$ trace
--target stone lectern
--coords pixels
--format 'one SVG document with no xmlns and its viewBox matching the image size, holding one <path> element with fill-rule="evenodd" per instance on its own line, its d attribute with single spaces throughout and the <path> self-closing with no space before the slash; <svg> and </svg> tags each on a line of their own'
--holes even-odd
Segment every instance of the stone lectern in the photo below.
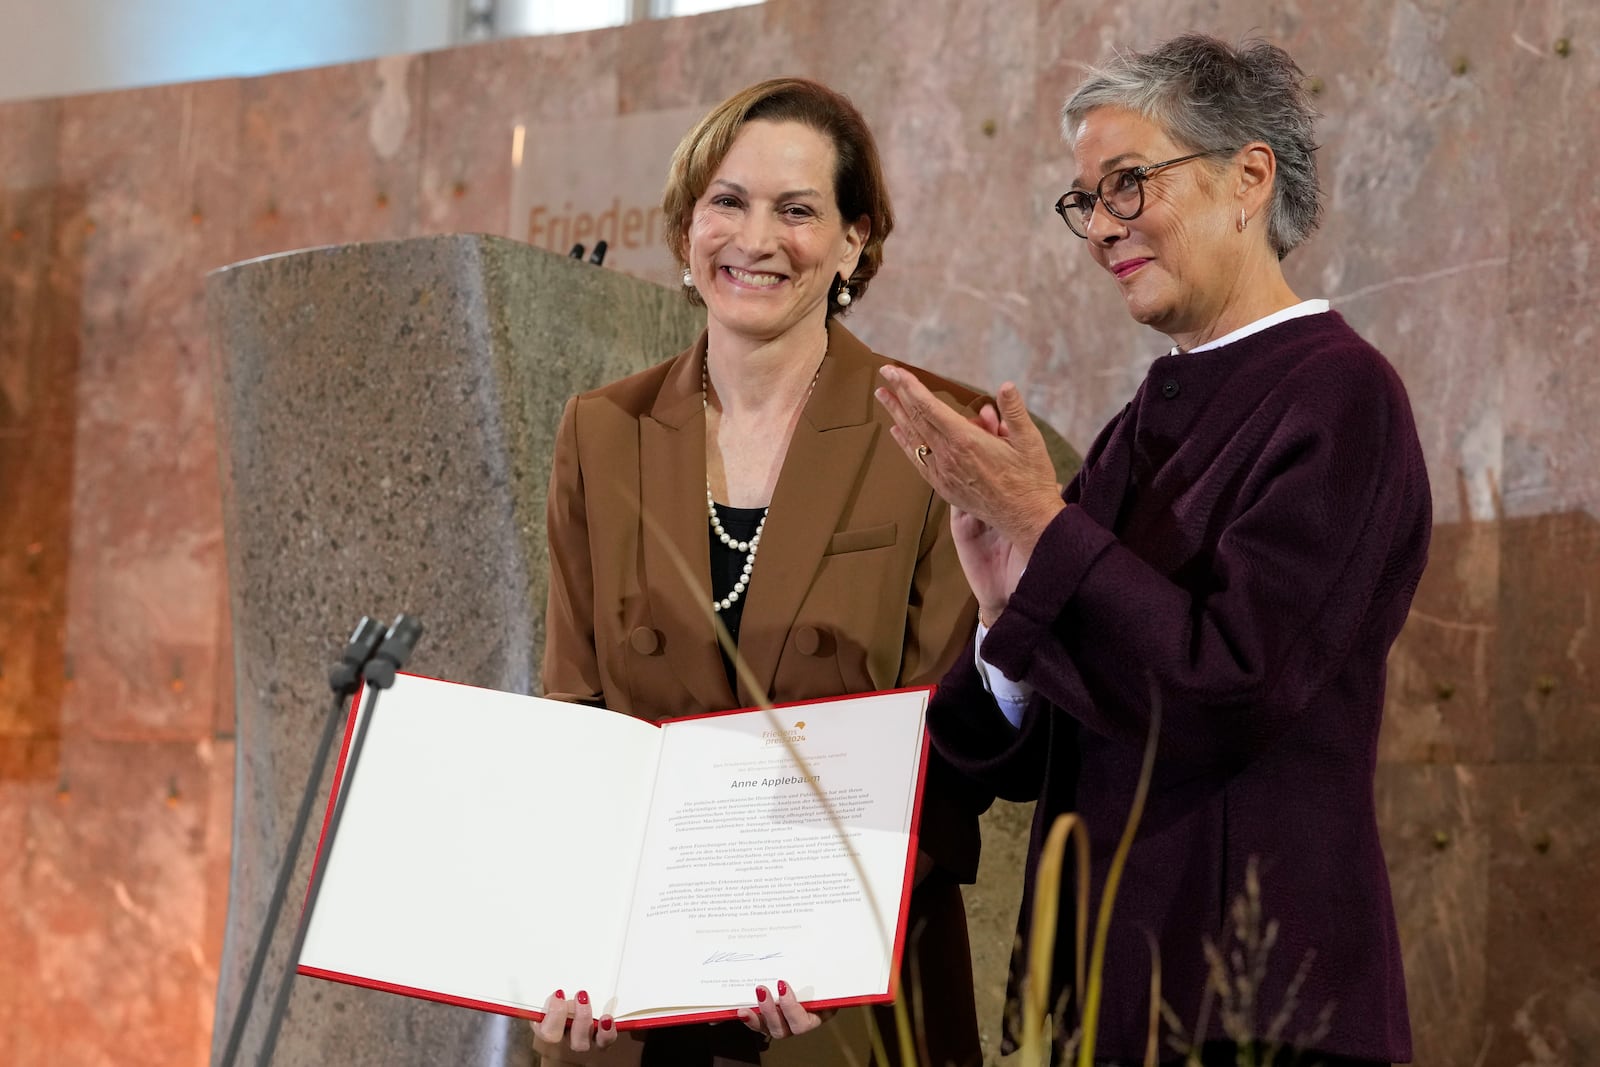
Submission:
<svg viewBox="0 0 1600 1067">
<path fill-rule="evenodd" d="M 212 1061 L 222 1054 L 329 704 L 326 670 L 361 614 L 414 613 L 427 628 L 411 665 L 422 672 L 488 687 L 531 692 L 536 680 L 547 572 L 544 510 L 554 431 L 567 397 L 665 358 L 694 339 L 703 316 L 678 293 L 503 238 L 459 235 L 324 248 L 262 258 L 219 270 L 208 279 L 209 310 L 218 370 L 226 532 L 236 674 L 237 774 L 227 938 L 218 989 Z M 283 1067 L 526 1064 L 530 1058 L 527 1026 L 508 1018 L 310 979 L 295 984 L 273 1062 Z M 254 1064 L 299 913 L 325 801 L 319 801 L 237 1061 Z"/>
</svg>

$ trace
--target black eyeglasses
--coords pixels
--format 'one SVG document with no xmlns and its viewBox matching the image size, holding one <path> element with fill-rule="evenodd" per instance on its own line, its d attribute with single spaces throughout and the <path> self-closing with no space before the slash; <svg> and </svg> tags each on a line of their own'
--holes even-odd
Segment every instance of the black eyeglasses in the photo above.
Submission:
<svg viewBox="0 0 1600 1067">
<path fill-rule="evenodd" d="M 1095 205 L 1100 202 L 1112 217 L 1125 221 L 1136 219 L 1144 209 L 1144 185 L 1149 176 L 1156 171 L 1204 156 L 1230 153 L 1232 149 L 1200 151 L 1165 161 L 1111 171 L 1102 177 L 1093 193 L 1080 190 L 1070 190 L 1059 198 L 1054 208 L 1072 232 L 1080 238 L 1086 238 Z"/>
</svg>

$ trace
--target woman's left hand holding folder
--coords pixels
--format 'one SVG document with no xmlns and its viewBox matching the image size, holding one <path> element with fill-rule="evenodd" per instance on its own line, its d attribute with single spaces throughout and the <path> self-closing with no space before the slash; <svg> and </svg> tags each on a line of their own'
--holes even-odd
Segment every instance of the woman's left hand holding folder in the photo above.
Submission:
<svg viewBox="0 0 1600 1067">
<path fill-rule="evenodd" d="M 815 1029 L 834 1013 L 831 1009 L 816 1014 L 805 1008 L 787 982 L 780 980 L 777 984 L 778 994 L 775 999 L 764 985 L 756 988 L 757 1005 L 740 1009 L 737 1016 L 748 1028 L 772 1038 L 782 1038 L 802 1034 Z"/>
<path fill-rule="evenodd" d="M 539 1038 L 552 1044 L 561 1044 L 564 1038 L 573 1052 L 584 1052 L 592 1048 L 603 1049 L 615 1042 L 618 1034 L 610 1015 L 603 1015 L 596 1021 L 587 991 L 579 991 L 574 999 L 568 1000 L 562 990 L 556 990 L 545 1002 L 543 1020 L 533 1023 L 533 1029 Z"/>
</svg>

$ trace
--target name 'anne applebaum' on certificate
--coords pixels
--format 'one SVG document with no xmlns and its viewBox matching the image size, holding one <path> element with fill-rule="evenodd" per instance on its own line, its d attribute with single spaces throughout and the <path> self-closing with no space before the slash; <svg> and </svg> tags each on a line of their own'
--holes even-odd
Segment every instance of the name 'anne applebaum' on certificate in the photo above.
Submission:
<svg viewBox="0 0 1600 1067">
<path fill-rule="evenodd" d="M 592 707 L 403 675 L 377 702 L 352 782 L 345 782 L 343 754 L 335 787 L 348 794 L 336 841 L 317 855 L 326 872 L 300 961 L 299 973 L 538 1019 L 545 997 L 558 988 L 588 990 L 595 1005 L 625 1028 L 696 1019 L 732 1018 L 758 986 L 786 978 L 813 1007 L 888 1001 L 892 995 L 916 850 L 916 822 L 926 750 L 924 718 L 929 689 L 916 689 L 654 723 Z"/>
</svg>

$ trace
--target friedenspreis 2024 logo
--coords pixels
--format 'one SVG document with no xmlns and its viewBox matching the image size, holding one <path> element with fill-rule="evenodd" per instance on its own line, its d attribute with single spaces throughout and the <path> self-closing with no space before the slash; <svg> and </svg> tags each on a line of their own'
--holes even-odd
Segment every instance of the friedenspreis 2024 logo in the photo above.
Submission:
<svg viewBox="0 0 1600 1067">
<path fill-rule="evenodd" d="M 807 723 L 803 720 L 795 722 L 791 727 L 779 729 L 769 729 L 762 732 L 761 736 L 764 747 L 797 744 L 806 740 L 805 731 Z"/>
</svg>

